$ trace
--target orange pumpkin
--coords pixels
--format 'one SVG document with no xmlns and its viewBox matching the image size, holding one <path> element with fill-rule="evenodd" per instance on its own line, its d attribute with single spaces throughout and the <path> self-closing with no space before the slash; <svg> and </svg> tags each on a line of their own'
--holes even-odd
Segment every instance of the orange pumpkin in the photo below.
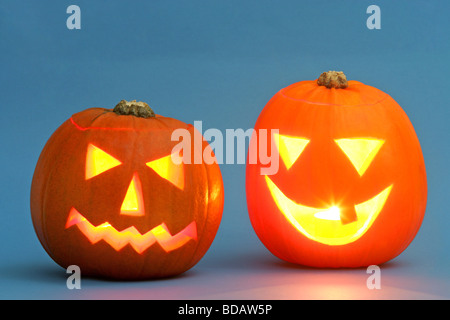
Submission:
<svg viewBox="0 0 450 320">
<path fill-rule="evenodd" d="M 171 151 L 177 142 L 171 141 L 171 133 L 177 129 L 186 129 L 193 135 L 194 127 L 178 120 L 155 115 L 146 103 L 121 101 L 114 109 L 91 108 L 74 115 L 59 127 L 46 144 L 37 163 L 31 187 L 31 210 L 33 222 L 38 238 L 49 255 L 65 269 L 70 265 L 79 265 L 82 274 L 121 279 L 140 279 L 171 276 L 179 274 L 194 266 L 208 250 L 218 229 L 222 214 L 224 195 L 220 170 L 217 164 L 189 164 L 171 160 L 177 155 Z M 210 148 L 206 141 L 202 141 L 201 149 Z"/>
<path fill-rule="evenodd" d="M 287 261 L 304 265 L 320 267 L 357 267 L 383 263 L 399 255 L 411 242 L 419 229 L 425 212 L 427 192 L 425 167 L 420 145 L 412 125 L 404 111 L 389 95 L 375 88 L 356 81 L 348 81 L 343 73 L 330 71 L 322 74 L 318 80 L 297 82 L 281 90 L 270 100 L 262 111 L 255 125 L 256 133 L 261 129 L 276 130 L 268 139 L 267 144 L 275 143 L 279 156 L 279 171 L 272 175 L 260 175 L 260 169 L 265 166 L 259 162 L 247 165 L 246 186 L 248 209 L 252 225 L 263 244 L 275 255 Z"/>
</svg>

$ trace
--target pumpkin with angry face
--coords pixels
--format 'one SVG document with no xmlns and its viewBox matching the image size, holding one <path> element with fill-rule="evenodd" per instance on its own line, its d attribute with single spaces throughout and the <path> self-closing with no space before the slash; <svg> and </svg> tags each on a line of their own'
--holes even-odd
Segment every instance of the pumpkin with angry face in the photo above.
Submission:
<svg viewBox="0 0 450 320">
<path fill-rule="evenodd" d="M 410 243 L 420 227 L 425 211 L 427 192 L 425 167 L 420 145 L 409 119 L 397 103 L 388 95 L 379 90 L 356 81 L 347 81 L 343 72 L 326 72 L 316 81 L 301 81 L 281 90 L 269 101 L 256 122 L 255 131 L 260 129 L 273 130 L 267 142 L 270 146 L 273 142 L 279 155 L 280 165 L 278 172 L 271 175 L 260 175 L 261 163 L 247 164 L 246 185 L 248 208 L 252 225 L 263 244 L 275 255 L 290 262 L 317 267 L 357 267 L 386 262 L 401 253 Z"/>
<path fill-rule="evenodd" d="M 157 115 L 144 103 L 122 101 L 114 109 L 92 108 L 73 115 L 51 137 L 45 146 L 38 161 L 33 178 L 31 192 L 31 210 L 33 222 L 38 237 L 48 254 L 61 266 L 78 265 L 82 274 L 122 279 L 140 279 L 171 276 L 179 274 L 194 266 L 208 250 L 218 229 L 223 209 L 223 188 L 221 174 L 217 164 L 197 164 L 181 161 L 182 154 L 172 152 L 176 142 L 171 141 L 171 133 L 177 129 L 186 129 L 193 135 L 194 127 L 177 120 Z M 199 147 L 203 150 L 210 147 L 204 140 Z"/>
</svg>

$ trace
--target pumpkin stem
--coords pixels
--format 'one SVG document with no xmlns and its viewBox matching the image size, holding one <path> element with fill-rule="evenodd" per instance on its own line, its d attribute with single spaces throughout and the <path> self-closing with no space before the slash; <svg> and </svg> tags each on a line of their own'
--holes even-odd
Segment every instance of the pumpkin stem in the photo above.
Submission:
<svg viewBox="0 0 450 320">
<path fill-rule="evenodd" d="M 323 72 L 319 77 L 316 83 L 320 86 L 324 86 L 328 88 L 344 89 L 348 87 L 348 84 L 347 79 L 345 75 L 342 71 L 338 72 L 339 71 L 330 71 L 326 72 Z"/>
<path fill-rule="evenodd" d="M 155 117 L 155 115 L 154 111 L 150 108 L 148 104 L 144 102 L 138 102 L 135 100 L 130 101 L 122 100 L 114 107 L 113 112 L 119 115 L 133 115 L 135 116 L 144 118 Z"/>
</svg>

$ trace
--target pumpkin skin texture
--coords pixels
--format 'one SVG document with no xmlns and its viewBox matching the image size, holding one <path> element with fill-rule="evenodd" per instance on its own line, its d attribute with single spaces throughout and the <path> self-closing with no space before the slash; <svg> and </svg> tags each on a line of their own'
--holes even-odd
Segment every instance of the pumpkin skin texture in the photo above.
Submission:
<svg viewBox="0 0 450 320">
<path fill-rule="evenodd" d="M 388 94 L 357 81 L 347 81 L 342 87 L 320 85 L 318 80 L 295 83 L 281 90 L 271 98 L 259 116 L 255 125 L 255 131 L 278 129 L 278 135 L 268 134 L 268 145 L 275 143 L 279 152 L 279 170 L 271 176 L 261 175 L 260 170 L 265 166 L 258 162 L 246 166 L 246 192 L 249 216 L 253 227 L 260 240 L 274 255 L 289 262 L 308 266 L 329 268 L 350 267 L 361 267 L 381 264 L 398 256 L 412 241 L 419 229 L 425 212 L 427 193 L 426 171 L 420 145 L 413 127 L 404 111 Z M 253 137 L 251 144 L 257 143 Z"/>
<path fill-rule="evenodd" d="M 117 114 L 110 109 L 92 108 L 75 114 L 56 130 L 46 144 L 38 160 L 31 187 L 31 214 L 36 233 L 43 247 L 54 261 L 64 268 L 73 265 L 79 265 L 82 275 L 119 279 L 148 279 L 174 276 L 182 273 L 194 266 L 204 255 L 213 241 L 221 220 L 224 197 L 221 173 L 218 164 L 193 164 L 183 163 L 179 166 L 168 160 L 177 141 L 171 141 L 171 134 L 176 129 L 187 129 L 193 138 L 194 127 L 178 120 L 157 115 L 146 118 L 131 115 Z M 204 150 L 210 146 L 203 140 L 198 147 Z M 171 170 L 177 174 L 170 175 Z"/>
</svg>

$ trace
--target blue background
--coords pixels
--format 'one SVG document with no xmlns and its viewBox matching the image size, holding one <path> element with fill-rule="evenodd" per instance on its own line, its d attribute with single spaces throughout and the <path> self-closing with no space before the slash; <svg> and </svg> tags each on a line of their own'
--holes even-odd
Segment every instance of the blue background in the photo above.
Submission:
<svg viewBox="0 0 450 320">
<path fill-rule="evenodd" d="M 0 156 L 0 298 L 7 299 L 94 299 L 98 298 L 169 299 L 323 299 L 450 298 L 449 255 L 449 189 L 450 51 L 450 5 L 448 1 L 369 1 L 357 0 L 335 1 L 199 0 L 179 1 L 30 1 L 2 0 L 0 4 L 0 94 L 2 145 Z M 404 109 L 414 126 L 421 143 L 427 168 L 429 195 L 426 215 L 418 235 L 403 254 L 382 266 L 382 290 L 368 290 L 366 269 L 319 270 L 291 265 L 271 255 L 258 240 L 248 218 L 245 195 L 245 166 L 241 164 L 221 164 L 225 188 L 225 204 L 222 223 L 213 245 L 200 263 L 182 276 L 167 280 L 135 282 L 114 282 L 82 278 L 82 290 L 67 290 L 66 273 L 50 259 L 40 245 L 34 232 L 29 211 L 29 192 L 33 171 L 44 144 L 56 128 L 74 113 L 89 107 L 113 107 L 120 99 L 147 101 L 158 113 L 190 123 L 202 119 L 204 128 L 232 129 L 252 127 L 265 104 L 280 89 L 298 81 L 316 79 L 321 71 L 343 70 L 349 79 L 360 81 L 389 93 Z M 381 30 L 368 30 L 366 7 L 375 3 L 381 7 Z M 68 30 L 66 8 L 73 3 L 81 7 L 81 30 Z"/>
</svg>

